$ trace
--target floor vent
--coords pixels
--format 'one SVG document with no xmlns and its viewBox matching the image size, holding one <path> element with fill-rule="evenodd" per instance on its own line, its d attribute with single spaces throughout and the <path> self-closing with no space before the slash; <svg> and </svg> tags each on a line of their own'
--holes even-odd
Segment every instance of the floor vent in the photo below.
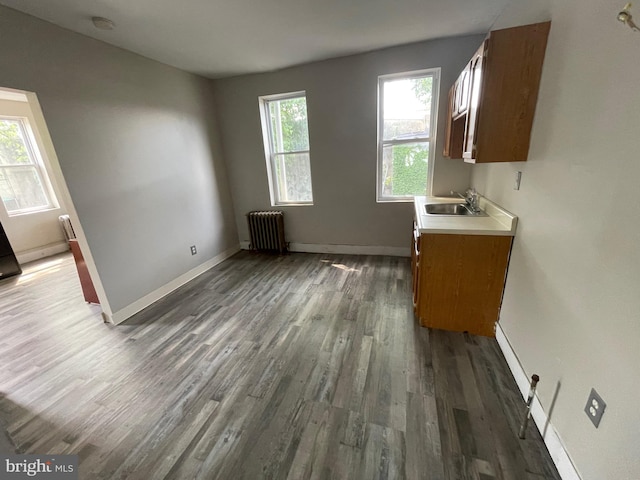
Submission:
<svg viewBox="0 0 640 480">
<path fill-rule="evenodd" d="M 284 234 L 284 215 L 282 211 L 252 211 L 247 214 L 247 218 L 250 237 L 250 249 L 258 251 L 285 253 L 287 249 Z"/>
</svg>

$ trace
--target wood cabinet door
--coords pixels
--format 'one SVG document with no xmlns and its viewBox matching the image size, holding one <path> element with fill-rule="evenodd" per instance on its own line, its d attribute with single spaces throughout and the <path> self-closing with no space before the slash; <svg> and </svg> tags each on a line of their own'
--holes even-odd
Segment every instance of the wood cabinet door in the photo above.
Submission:
<svg viewBox="0 0 640 480">
<path fill-rule="evenodd" d="M 455 85 L 453 85 L 449 91 L 448 96 L 448 110 L 446 120 L 445 135 L 445 139 L 443 153 L 444 157 L 451 157 L 452 137 L 452 127 L 454 111 L 455 107 L 454 103 L 455 89 Z"/>
<path fill-rule="evenodd" d="M 510 28 L 491 32 L 487 49 L 484 55 L 484 71 L 474 144 L 476 151 L 472 157 L 474 163 L 527 161 L 531 134 L 535 112 L 550 23 L 546 22 L 527 26 Z"/>
<path fill-rule="evenodd" d="M 458 86 L 457 91 L 457 96 L 456 115 L 460 115 L 465 113 L 469 107 L 469 92 L 470 88 L 471 66 L 471 61 L 465 68 L 461 74 L 456 82 Z"/>
<path fill-rule="evenodd" d="M 419 299 L 420 285 L 419 265 L 420 259 L 420 235 L 414 222 L 414 228 L 412 236 L 412 265 L 413 295 L 413 299 L 414 311 L 416 311 Z"/>
<path fill-rule="evenodd" d="M 423 234 L 421 238 L 422 242 L 418 265 L 418 297 L 415 309 L 421 325 L 425 327 L 455 331 L 468 332 L 475 335 L 494 336 L 496 322 L 498 321 L 512 241 L 512 237 L 502 236 L 439 234 Z"/>
<path fill-rule="evenodd" d="M 476 154 L 476 138 L 478 127 L 478 116 L 482 95 L 482 86 L 484 78 L 485 55 L 487 50 L 488 39 L 480 47 L 474 55 L 469 66 L 470 71 L 469 78 L 469 105 L 467 114 L 463 152 L 463 158 L 467 161 L 474 161 Z"/>
<path fill-rule="evenodd" d="M 457 82 L 451 88 L 449 92 L 449 108 L 446 120 L 445 139 L 443 154 L 446 157 L 454 159 L 462 159 L 464 137 L 465 133 L 466 115 L 456 115 L 456 97 L 459 85 Z"/>
<path fill-rule="evenodd" d="M 527 161 L 531 132 L 537 99 L 542 68 L 550 26 L 550 22 L 540 23 L 492 31 L 474 55 L 454 84 L 451 103 L 451 113 L 447 119 L 447 137 L 444 156 L 451 158 L 461 158 L 470 163 Z"/>
</svg>

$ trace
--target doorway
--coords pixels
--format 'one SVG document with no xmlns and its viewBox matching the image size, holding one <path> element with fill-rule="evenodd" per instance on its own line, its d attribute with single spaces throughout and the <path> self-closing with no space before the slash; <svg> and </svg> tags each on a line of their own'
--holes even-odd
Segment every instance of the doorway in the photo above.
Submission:
<svg viewBox="0 0 640 480">
<path fill-rule="evenodd" d="M 88 281 L 95 290 L 93 297 L 84 296 L 88 302 L 101 304 L 103 318 L 110 318 L 110 310 L 88 244 L 69 193 L 36 93 L 0 87 L 0 220 L 20 265 L 51 257 L 69 250 L 69 239 L 61 225 L 60 217 L 67 217 L 72 225 L 76 243 L 73 256 L 81 259 L 78 269 L 84 285 Z"/>
</svg>

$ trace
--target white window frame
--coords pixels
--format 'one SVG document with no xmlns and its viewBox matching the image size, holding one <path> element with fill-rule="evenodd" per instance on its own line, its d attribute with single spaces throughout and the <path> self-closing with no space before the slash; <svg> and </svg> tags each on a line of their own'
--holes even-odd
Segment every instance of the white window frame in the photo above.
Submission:
<svg viewBox="0 0 640 480">
<path fill-rule="evenodd" d="M 9 120 L 19 122 L 28 156 L 31 162 L 30 164 L 12 165 L 0 165 L 0 169 L 7 170 L 14 168 L 23 168 L 27 166 L 33 167 L 42 187 L 47 203 L 46 205 L 9 211 L 0 199 L 0 205 L 9 217 L 38 213 L 59 208 L 59 204 L 53 189 L 43 158 L 41 151 L 32 126 L 29 117 L 0 113 L 0 120 Z"/>
<path fill-rule="evenodd" d="M 396 145 L 411 143 L 428 143 L 429 157 L 427 166 L 426 191 L 427 195 L 431 194 L 432 188 L 433 166 L 435 157 L 438 119 L 438 106 L 440 99 L 440 79 L 441 67 L 383 75 L 378 76 L 378 109 L 377 130 L 378 134 L 377 147 L 376 199 L 378 203 L 409 202 L 414 201 L 414 196 L 383 196 L 382 189 L 383 146 Z M 400 140 L 383 140 L 384 116 L 384 93 L 383 84 L 387 81 L 397 79 L 423 78 L 421 77 L 432 76 L 432 96 L 430 118 L 430 129 L 429 136 L 419 135 L 409 138 L 404 138 Z"/>
<path fill-rule="evenodd" d="M 306 91 L 299 91 L 273 95 L 259 96 L 259 104 L 264 146 L 271 205 L 274 206 L 304 206 L 313 205 L 313 186 L 312 189 L 312 199 L 309 201 L 283 201 L 279 197 L 275 164 L 277 157 L 284 157 L 284 155 L 308 153 L 310 161 L 310 140 L 308 150 L 274 152 L 272 141 L 272 130 L 269 111 L 269 105 L 271 102 L 303 97 L 306 103 Z M 307 132 L 308 130 L 308 111 L 307 113 Z"/>
</svg>

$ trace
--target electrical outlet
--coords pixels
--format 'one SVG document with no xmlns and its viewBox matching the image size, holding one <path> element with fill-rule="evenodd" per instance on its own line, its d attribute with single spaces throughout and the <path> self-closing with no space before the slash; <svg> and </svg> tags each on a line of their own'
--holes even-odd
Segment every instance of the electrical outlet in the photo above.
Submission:
<svg viewBox="0 0 640 480">
<path fill-rule="evenodd" d="M 191 253 L 191 255 L 195 255 L 197 254 L 197 250 L 195 245 L 193 245 L 190 247 Z"/>
<path fill-rule="evenodd" d="M 513 189 L 515 190 L 519 190 L 520 188 L 521 179 L 522 173 L 521 171 L 517 171 L 515 175 L 515 179 Z"/>
<path fill-rule="evenodd" d="M 600 422 L 603 414 L 606 407 L 606 404 L 595 390 L 592 388 L 586 405 L 584 410 L 587 415 L 590 419 L 596 428 L 598 428 Z"/>
</svg>

